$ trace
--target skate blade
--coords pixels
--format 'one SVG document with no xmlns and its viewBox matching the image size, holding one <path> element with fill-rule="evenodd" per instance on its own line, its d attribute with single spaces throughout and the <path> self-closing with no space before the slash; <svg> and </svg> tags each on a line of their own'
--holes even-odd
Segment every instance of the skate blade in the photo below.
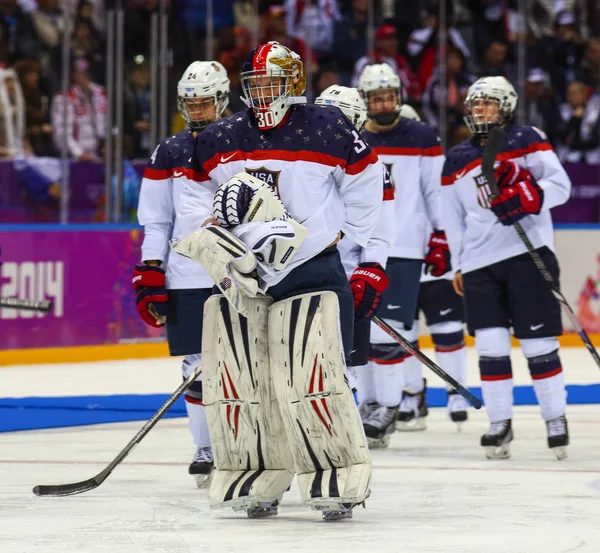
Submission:
<svg viewBox="0 0 600 553">
<path fill-rule="evenodd" d="M 211 473 L 207 475 L 208 474 L 198 474 L 194 475 L 197 487 L 200 489 L 207 489 L 209 488 L 212 481 L 213 476 L 213 472 L 211 470 Z"/>
<path fill-rule="evenodd" d="M 426 430 L 427 426 L 426 419 L 419 417 L 408 422 L 396 421 L 396 430 L 400 432 L 404 432 L 421 431 Z"/>
<path fill-rule="evenodd" d="M 508 459 L 511 455 L 510 451 L 510 447 L 508 443 L 497 446 L 490 446 L 484 447 L 486 456 L 489 459 Z"/>
<path fill-rule="evenodd" d="M 322 513 L 322 517 L 323 521 L 329 522 L 333 522 L 346 519 L 353 519 L 353 510 L 349 510 L 347 511 L 326 511 Z"/>
<path fill-rule="evenodd" d="M 369 449 L 380 449 L 387 448 L 389 445 L 390 437 L 391 436 L 387 435 L 379 439 L 375 438 L 371 438 L 367 437 L 367 442 Z"/>
<path fill-rule="evenodd" d="M 563 460 L 567 458 L 568 454 L 566 446 L 561 446 L 553 448 L 552 447 L 552 451 L 555 455 L 558 461 L 559 460 Z"/>
<path fill-rule="evenodd" d="M 278 507 L 271 505 L 266 507 L 260 506 L 254 507 L 246 510 L 248 519 L 261 519 L 270 517 L 278 515 Z"/>
<path fill-rule="evenodd" d="M 458 433 L 462 433 L 463 429 L 463 426 L 464 422 L 462 421 L 458 422 L 455 422 L 456 430 Z"/>
</svg>

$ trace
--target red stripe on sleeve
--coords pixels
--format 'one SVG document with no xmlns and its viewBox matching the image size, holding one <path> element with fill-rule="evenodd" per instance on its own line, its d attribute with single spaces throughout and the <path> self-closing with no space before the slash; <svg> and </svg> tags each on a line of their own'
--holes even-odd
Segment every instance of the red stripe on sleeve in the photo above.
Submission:
<svg viewBox="0 0 600 553">
<path fill-rule="evenodd" d="M 421 155 L 427 157 L 431 157 L 440 156 L 444 153 L 443 152 L 441 145 L 431 147 L 422 149 L 421 151 Z"/>
<path fill-rule="evenodd" d="M 364 170 L 368 165 L 376 163 L 378 159 L 376 154 L 373 150 L 367 156 L 357 161 L 351 165 L 347 166 L 345 171 L 347 175 L 354 175 L 358 174 Z"/>
<path fill-rule="evenodd" d="M 144 177 L 153 180 L 164 180 L 170 178 L 172 173 L 171 170 L 154 169 L 154 168 L 147 167 L 144 172 Z"/>
<path fill-rule="evenodd" d="M 553 148 L 551 144 L 544 142 L 530 144 L 525 148 L 518 150 L 513 150 L 505 152 L 498 154 L 497 159 L 499 161 L 512 159 L 522 157 L 529 154 L 542 151 L 553 151 Z"/>
</svg>

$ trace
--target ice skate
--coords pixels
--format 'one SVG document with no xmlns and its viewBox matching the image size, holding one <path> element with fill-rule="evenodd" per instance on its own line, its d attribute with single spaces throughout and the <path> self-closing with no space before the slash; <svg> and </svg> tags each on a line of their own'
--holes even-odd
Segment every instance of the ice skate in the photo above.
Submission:
<svg viewBox="0 0 600 553">
<path fill-rule="evenodd" d="M 339 510 L 329 511 L 323 511 L 322 516 L 323 520 L 327 522 L 332 522 L 347 519 L 351 519 L 353 516 L 353 510 L 354 505 L 348 504 L 339 504 Z"/>
<path fill-rule="evenodd" d="M 488 432 L 481 437 L 481 444 L 485 449 L 485 454 L 488 459 L 506 459 L 510 458 L 510 443 L 513 439 L 512 424 L 511 419 L 492 423 Z"/>
<path fill-rule="evenodd" d="M 398 431 L 418 431 L 426 429 L 426 422 L 425 418 L 428 414 L 428 408 L 426 402 L 426 381 L 424 378 L 424 386 L 422 391 L 413 394 L 405 391 L 402 398 L 399 409 L 396 427 Z"/>
<path fill-rule="evenodd" d="M 209 487 L 211 482 L 214 465 L 213 459 L 212 448 L 210 447 L 199 447 L 195 454 L 192 462 L 189 467 L 189 473 L 195 477 L 197 487 L 201 489 L 205 489 Z"/>
<path fill-rule="evenodd" d="M 363 424 L 366 423 L 371 416 L 373 412 L 377 410 L 381 406 L 376 402 L 372 402 L 364 403 L 364 402 L 359 405 L 359 413 Z"/>
<path fill-rule="evenodd" d="M 468 417 L 468 403 L 462 396 L 455 391 L 449 391 L 448 394 L 447 410 L 449 419 L 457 425 L 457 430 L 461 432 L 463 423 L 467 421 Z"/>
<path fill-rule="evenodd" d="M 398 406 L 390 407 L 381 406 L 372 412 L 370 417 L 363 425 L 368 444 L 370 449 L 383 448 L 388 447 L 390 435 L 396 430 L 396 421 L 398 414 Z"/>
<path fill-rule="evenodd" d="M 564 415 L 560 417 L 546 422 L 548 439 L 548 446 L 555 454 L 557 459 L 560 460 L 567 458 L 567 447 L 569 444 L 569 438 L 567 421 Z"/>
<path fill-rule="evenodd" d="M 278 509 L 279 501 L 275 501 L 271 503 L 260 503 L 254 506 L 247 508 L 246 511 L 248 518 L 253 519 L 268 518 L 266 517 L 276 516 L 278 513 Z"/>
</svg>

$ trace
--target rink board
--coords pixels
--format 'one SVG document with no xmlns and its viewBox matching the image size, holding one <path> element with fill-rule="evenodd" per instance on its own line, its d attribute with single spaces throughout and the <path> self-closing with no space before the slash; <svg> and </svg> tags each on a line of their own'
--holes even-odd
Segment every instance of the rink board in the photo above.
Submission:
<svg viewBox="0 0 600 553">
<path fill-rule="evenodd" d="M 0 399 L 0 432 L 29 430 L 142 420 L 148 420 L 168 398 L 168 394 L 151 394 L 146 395 L 79 396 L 67 397 L 36 397 Z M 567 385 L 568 404 L 585 404 L 600 403 L 600 384 Z M 532 386 L 515 386 L 514 391 L 515 405 L 538 405 Z M 446 403 L 446 391 L 441 388 L 429 388 L 427 392 L 427 400 L 429 407 L 444 407 Z M 173 418 L 187 416 L 184 401 L 181 397 L 164 417 Z M 479 397 L 482 397 L 481 388 L 473 386 L 469 389 Z"/>
</svg>

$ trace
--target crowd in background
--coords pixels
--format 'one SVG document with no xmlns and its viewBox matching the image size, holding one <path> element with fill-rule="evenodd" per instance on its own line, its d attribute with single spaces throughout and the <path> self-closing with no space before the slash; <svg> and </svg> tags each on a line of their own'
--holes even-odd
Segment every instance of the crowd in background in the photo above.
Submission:
<svg viewBox="0 0 600 553">
<path fill-rule="evenodd" d="M 214 56 L 227 68 L 232 84 L 230 110 L 243 110 L 238 74 L 255 41 L 277 40 L 301 54 L 312 76 L 309 102 L 331 84 L 356 85 L 362 67 L 373 61 L 390 63 L 402 80 L 404 101 L 414 106 L 429 124 L 438 127 L 441 89 L 446 91 L 447 145 L 462 141 L 468 134 L 462 122 L 466 91 L 476 78 L 486 75 L 503 75 L 518 84 L 518 38 L 525 40 L 525 96 L 520 98 L 522 122 L 536 125 L 548 134 L 563 161 L 600 165 L 600 3 L 596 0 L 525 0 L 526 14 L 517 12 L 518 0 L 446 0 L 447 41 L 442 51 L 439 47 L 440 2 L 435 0 L 375 0 L 374 51 L 368 51 L 368 0 L 220 0 L 214 3 Z M 58 156 L 66 138 L 70 159 L 84 161 L 102 160 L 104 153 L 106 98 L 104 90 L 106 71 L 106 0 L 0 0 L 0 113 L 0 156 L 7 157 L 29 153 L 39 156 Z M 149 156 L 151 123 L 150 18 L 158 8 L 158 0 L 126 0 L 125 27 L 124 154 L 131 159 Z M 206 0 L 169 0 L 167 8 L 169 24 L 169 111 L 174 132 L 184 127 L 175 110 L 175 85 L 187 64 L 206 57 Z M 66 100 L 62 93 L 62 46 L 66 9 L 73 11 L 69 61 L 71 87 Z M 447 86 L 441 87 L 439 65 L 441 56 L 446 60 Z"/>
</svg>

